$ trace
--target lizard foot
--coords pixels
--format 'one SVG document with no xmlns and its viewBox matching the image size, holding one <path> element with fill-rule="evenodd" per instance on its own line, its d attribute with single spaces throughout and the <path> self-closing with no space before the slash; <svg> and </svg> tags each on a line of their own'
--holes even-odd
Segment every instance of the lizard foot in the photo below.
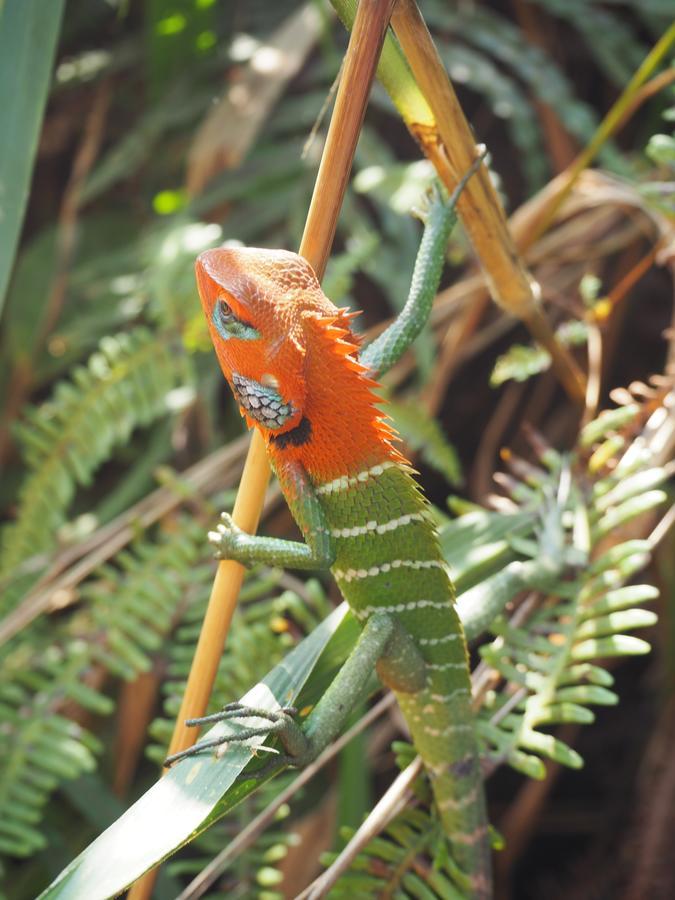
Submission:
<svg viewBox="0 0 675 900">
<path fill-rule="evenodd" d="M 164 763 L 166 768 L 183 759 L 225 745 L 237 742 L 242 743 L 252 737 L 273 733 L 278 735 L 286 751 L 285 755 L 275 757 L 275 763 L 285 763 L 293 765 L 302 765 L 307 754 L 307 740 L 299 725 L 294 720 L 298 710 L 292 707 L 284 707 L 277 710 L 270 710 L 246 706 L 238 702 L 234 702 L 225 706 L 220 712 L 210 715 L 186 720 L 186 726 L 195 727 L 225 721 L 254 718 L 263 720 L 263 725 L 243 725 L 238 731 L 212 739 L 199 742 L 191 747 L 168 756 Z"/>
<path fill-rule="evenodd" d="M 208 538 L 214 550 L 215 557 L 221 559 L 236 559 L 236 552 L 246 534 L 233 520 L 230 514 L 225 512 L 221 514 L 221 520 L 216 530 L 208 532 Z"/>
</svg>

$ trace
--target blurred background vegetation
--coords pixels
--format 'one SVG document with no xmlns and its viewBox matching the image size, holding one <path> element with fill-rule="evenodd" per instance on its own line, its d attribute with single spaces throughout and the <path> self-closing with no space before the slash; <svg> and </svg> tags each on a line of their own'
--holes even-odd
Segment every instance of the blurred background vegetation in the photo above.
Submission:
<svg viewBox="0 0 675 900">
<path fill-rule="evenodd" d="M 45 6 L 37 0 L 5 0 L 0 6 L 0 164 L 10 216 L 3 212 L 0 260 L 0 467 L 0 502 L 5 522 L 0 551 L 0 858 L 8 897 L 31 898 L 157 777 L 214 573 L 204 533 L 232 499 L 246 447 L 242 424 L 213 357 L 194 286 L 193 261 L 200 249 L 225 241 L 297 249 L 327 123 L 325 114 L 348 37 L 327 4 L 223 0 L 66 0 Z M 563 727 L 586 761 L 584 773 L 564 773 L 552 762 L 545 782 L 526 784 L 504 771 L 491 783 L 492 817 L 509 841 L 500 869 L 501 897 L 673 897 L 675 881 L 663 840 L 675 826 L 675 767 L 668 753 L 673 734 L 673 538 L 664 535 L 648 576 L 660 586 L 661 629 L 650 636 L 657 651 L 616 668 L 623 703 L 600 711 L 594 728 Z M 423 1 L 421 6 L 478 140 L 488 144 L 491 168 L 509 213 L 530 201 L 575 158 L 673 16 L 671 0 L 513 0 L 504 3 Z M 667 381 L 647 382 L 672 362 L 672 249 L 675 94 L 671 69 L 664 68 L 654 89 L 599 154 L 599 169 L 582 177 L 560 220 L 527 254 L 549 312 L 585 365 L 589 329 L 602 333 L 601 406 L 614 388 L 632 386 L 630 400 L 657 407 Z M 502 446 L 531 458 L 523 422 L 561 451 L 574 445 L 579 417 L 517 321 L 474 302 L 480 283 L 459 229 L 452 241 L 444 291 L 415 355 L 392 372 L 393 415 L 433 502 L 444 508 L 448 492 L 478 505 L 490 501 Z M 359 325 L 365 331 L 393 314 L 405 300 L 421 226 L 409 213 L 418 204 L 432 175 L 380 86 L 375 86 L 324 287 L 333 302 L 365 310 Z M 304 835 L 303 859 L 331 847 L 336 824 L 356 824 L 393 765 L 385 750 L 397 724 L 389 721 L 360 743 L 328 787 L 326 781 L 307 791 L 253 850 L 246 853 L 210 896 L 291 896 L 305 875 L 294 844 Z M 250 574 L 220 670 L 214 708 L 248 688 L 332 607 L 332 585 L 261 569 Z M 264 791 L 165 868 L 156 896 L 173 897 L 265 801 Z M 287 532 L 288 515 L 271 494 L 265 531 Z M 36 160 L 22 224 L 21 179 L 30 173 L 32 145 Z M 630 854 L 639 833 L 648 839 L 638 861 Z M 21 41 L 22 14 L 31 21 Z"/>
</svg>

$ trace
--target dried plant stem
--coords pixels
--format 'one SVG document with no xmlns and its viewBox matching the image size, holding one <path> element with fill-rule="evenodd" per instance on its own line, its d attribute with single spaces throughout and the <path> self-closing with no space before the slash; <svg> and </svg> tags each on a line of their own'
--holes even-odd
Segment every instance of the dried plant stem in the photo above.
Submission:
<svg viewBox="0 0 675 900">
<path fill-rule="evenodd" d="M 596 416 L 600 400 L 600 395 L 602 380 L 602 364 L 603 352 L 602 336 L 599 328 L 594 323 L 588 323 L 588 330 L 587 344 L 588 352 L 588 377 L 585 408 L 582 420 L 582 425 L 588 423 Z"/>
<path fill-rule="evenodd" d="M 354 860 L 370 841 L 382 831 L 394 817 L 408 805 L 410 798 L 410 788 L 422 770 L 421 757 L 417 757 L 401 772 L 369 814 L 367 818 L 350 840 L 334 862 L 307 889 L 297 896 L 296 900 L 318 900 L 326 895 L 342 874 L 347 871 Z"/>
<path fill-rule="evenodd" d="M 642 102 L 656 90 L 671 82 L 672 78 L 665 75 L 655 77 L 651 90 L 643 90 L 643 86 L 659 64 L 675 43 L 675 21 L 661 37 L 644 60 L 620 96 L 603 119 L 589 143 L 564 173 L 560 177 L 560 185 L 536 218 L 521 237 L 519 244 L 521 252 L 532 245 L 549 227 L 572 190 L 581 172 L 588 167 L 600 149 L 617 130 L 622 127 Z"/>
<path fill-rule="evenodd" d="M 325 268 L 334 234 L 377 64 L 395 0 L 360 0 L 345 59 L 343 72 L 299 252 L 310 262 L 320 278 Z M 244 574 L 244 567 L 228 559 L 219 564 L 169 751 L 169 755 L 192 746 L 197 737 L 197 729 L 186 729 L 185 720 L 203 715 L 206 710 Z M 252 533 L 256 530 L 269 477 L 269 469 L 264 442 L 258 431 L 254 431 L 232 517 L 241 528 Z M 152 892 L 157 870 L 152 870 L 136 882 L 129 893 L 129 900 L 145 900 Z"/>
<path fill-rule="evenodd" d="M 604 299 L 609 308 L 606 310 L 605 318 L 612 310 L 628 293 L 642 276 L 651 268 L 659 253 L 663 248 L 663 242 L 659 241 L 652 247 L 650 251 L 637 262 L 621 279 L 611 290 Z"/>
<path fill-rule="evenodd" d="M 486 169 L 483 165 L 461 196 L 458 205 L 463 224 L 480 260 L 494 299 L 503 309 L 524 321 L 535 339 L 550 353 L 555 371 L 570 396 L 581 404 L 585 395 L 584 379 L 573 357 L 557 340 L 538 303 L 538 289 L 519 258 L 508 228 L 504 211 Z M 434 115 L 436 128 L 411 128 L 427 156 L 434 164 L 446 187 L 451 190 L 463 172 L 469 168 L 476 158 L 475 140 L 426 25 L 414 0 L 400 0 L 392 17 L 392 25 L 416 80 Z"/>
<path fill-rule="evenodd" d="M 65 548 L 54 557 L 50 568 L 25 596 L 17 607 L 0 620 L 0 647 L 38 617 L 55 608 L 62 609 L 77 599 L 77 586 L 89 575 L 132 541 L 140 531 L 148 528 L 183 504 L 186 498 L 172 486 L 163 486 L 155 490 L 111 521 L 102 526 L 83 541 Z M 208 489 L 215 489 L 215 485 L 231 486 L 239 475 L 246 448 L 246 435 L 211 454 L 177 476 L 188 490 L 198 492 Z M 34 557 L 26 572 L 47 564 L 50 560 L 45 553 Z M 270 493 L 267 499 L 268 506 L 275 501 L 277 495 Z M 0 582 L 0 592 L 5 585 Z"/>
<path fill-rule="evenodd" d="M 396 0 L 360 0 L 353 29 L 345 58 L 334 110 L 318 172 L 299 251 L 312 265 L 318 277 L 322 277 L 332 244 L 339 213 L 351 170 L 353 159 L 381 49 Z"/>
</svg>

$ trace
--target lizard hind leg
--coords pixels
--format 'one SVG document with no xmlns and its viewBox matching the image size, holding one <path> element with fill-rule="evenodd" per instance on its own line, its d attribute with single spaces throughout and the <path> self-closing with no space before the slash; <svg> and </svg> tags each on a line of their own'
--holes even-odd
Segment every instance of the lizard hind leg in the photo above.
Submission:
<svg viewBox="0 0 675 900">
<path fill-rule="evenodd" d="M 378 661 L 376 667 L 378 675 L 382 683 L 397 693 L 416 694 L 426 686 L 427 680 L 427 667 L 424 659 L 412 637 L 399 622 L 393 620 L 392 632 L 382 655 Z"/>
<path fill-rule="evenodd" d="M 307 753 L 307 741 L 301 728 L 295 721 L 297 710 L 292 707 L 284 707 L 274 710 L 246 706 L 238 702 L 234 702 L 227 705 L 218 713 L 186 720 L 186 725 L 196 727 L 223 722 L 233 722 L 246 719 L 262 719 L 262 725 L 240 725 L 238 731 L 221 735 L 217 738 L 201 741 L 186 749 L 173 754 L 166 758 L 164 765 L 168 767 L 181 760 L 232 743 L 242 743 L 255 736 L 274 734 L 278 735 L 286 753 L 284 760 L 288 760 L 291 764 L 301 765 Z"/>
<path fill-rule="evenodd" d="M 272 710 L 250 707 L 237 702 L 229 704 L 219 712 L 208 716 L 187 720 L 186 724 L 196 727 L 226 721 L 231 722 L 253 718 L 262 720 L 260 725 L 245 724 L 236 732 L 200 742 L 192 747 L 169 756 L 164 763 L 169 766 L 180 760 L 229 743 L 244 742 L 252 737 L 272 733 L 277 734 L 285 752 L 282 762 L 298 767 L 306 766 L 337 736 L 355 705 L 359 703 L 367 687 L 372 670 L 391 644 L 398 657 L 398 646 L 407 636 L 398 637 L 398 633 L 403 631 L 395 620 L 386 615 L 376 614 L 367 621 L 352 652 L 302 727 L 295 720 L 297 711 L 291 707 Z"/>
</svg>

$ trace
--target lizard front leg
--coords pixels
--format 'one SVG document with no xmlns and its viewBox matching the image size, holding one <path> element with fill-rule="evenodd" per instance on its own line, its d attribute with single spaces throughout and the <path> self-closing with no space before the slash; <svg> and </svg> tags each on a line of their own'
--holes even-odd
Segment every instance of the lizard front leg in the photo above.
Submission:
<svg viewBox="0 0 675 900">
<path fill-rule="evenodd" d="M 257 562 L 284 568 L 307 569 L 329 569 L 335 558 L 335 548 L 324 513 L 307 473 L 300 464 L 292 463 L 280 468 L 277 473 L 284 494 L 294 517 L 304 536 L 306 543 L 248 534 L 236 525 L 229 514 L 223 514 L 216 531 L 208 533 L 217 558 L 232 559 L 250 566 Z"/>
<path fill-rule="evenodd" d="M 434 299 L 437 293 L 444 264 L 448 240 L 457 220 L 456 205 L 460 195 L 469 180 L 482 164 L 486 151 L 484 147 L 481 153 L 460 181 L 450 198 L 446 200 L 439 185 L 434 183 L 422 214 L 425 225 L 423 235 L 416 258 L 409 294 L 403 309 L 391 325 L 360 352 L 360 361 L 370 369 L 373 377 L 378 379 L 392 367 L 420 333 L 429 317 Z"/>
</svg>

